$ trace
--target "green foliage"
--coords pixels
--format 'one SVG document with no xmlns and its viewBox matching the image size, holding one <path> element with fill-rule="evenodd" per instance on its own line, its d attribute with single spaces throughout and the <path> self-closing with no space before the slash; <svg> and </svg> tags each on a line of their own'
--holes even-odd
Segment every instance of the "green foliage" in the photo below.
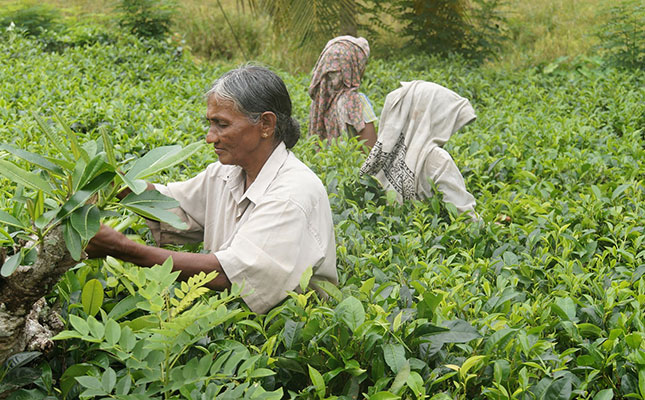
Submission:
<svg viewBox="0 0 645 400">
<path fill-rule="evenodd" d="M 616 66 L 630 68 L 645 69 L 645 6 L 642 1 L 634 0 L 626 0 L 607 8 L 605 11 L 609 16 L 609 21 L 598 28 L 597 35 L 601 39 L 600 48 L 605 52 L 609 62 Z"/>
<path fill-rule="evenodd" d="M 120 21 L 120 25 L 125 28 L 131 33 L 140 37 L 161 40 L 166 37 L 171 30 L 172 20 L 176 13 L 176 4 L 174 0 L 119 0 L 117 10 L 121 12 Z"/>
<path fill-rule="evenodd" d="M 430 54 L 442 54 L 457 53 L 469 59 L 481 62 L 487 58 L 494 58 L 505 39 L 505 31 L 506 17 L 500 12 L 503 0 L 475 0 L 471 1 L 457 0 L 436 0 L 432 1 L 410 0 L 399 0 L 393 4 L 392 8 L 396 16 L 404 25 L 403 33 L 411 38 L 411 48 Z"/>
<path fill-rule="evenodd" d="M 73 259 L 80 260 L 83 248 L 99 230 L 101 217 L 119 208 L 138 213 L 150 219 L 165 221 L 179 229 L 186 225 L 178 216 L 166 210 L 177 206 L 177 202 L 157 192 L 144 192 L 147 184 L 141 180 L 182 162 L 203 147 L 203 143 L 194 143 L 184 148 L 178 145 L 161 147 L 150 151 L 147 155 L 129 164 L 128 173 L 122 174 L 119 170 L 126 166 L 117 162 L 108 135 L 103 131 L 100 140 L 80 143 L 77 134 L 54 113 L 55 117 L 62 126 L 66 140 L 37 115 L 32 115 L 42 133 L 61 157 L 46 157 L 7 145 L 0 146 L 0 156 L 11 154 L 37 167 L 37 172 L 27 170 L 12 162 L 0 158 L 0 174 L 13 183 L 28 190 L 34 194 L 14 196 L 13 201 L 25 201 L 28 206 L 26 212 L 28 223 L 21 222 L 17 217 L 5 212 L 0 215 L 5 223 L 30 238 L 30 246 L 16 246 L 13 240 L 9 241 L 13 255 L 4 260 L 0 273 L 5 277 L 11 275 L 25 259 L 24 255 L 37 248 L 51 229 L 62 225 L 65 243 Z M 127 186 L 132 192 L 123 201 L 112 204 L 117 193 Z M 92 315 L 97 312 L 96 305 L 86 306 L 86 312 Z"/>
<path fill-rule="evenodd" d="M 56 8 L 42 3 L 29 2 L 20 6 L 7 7 L 4 11 L 0 13 L 0 29 L 5 29 L 12 24 L 17 28 L 25 31 L 26 34 L 33 36 L 38 36 L 47 31 L 56 31 L 61 29 L 63 25 L 60 22 L 60 14 Z"/>
<path fill-rule="evenodd" d="M 40 369 L 29 367 L 29 363 L 38 358 L 42 354 L 39 352 L 22 352 L 9 357 L 0 367 L 0 395 L 31 384 L 39 378 L 41 377 L 42 372 Z"/>
<path fill-rule="evenodd" d="M 470 66 L 461 59 L 419 56 L 396 61 L 370 60 L 361 87 L 373 101 L 378 115 L 386 94 L 405 80 L 422 79 L 439 83 L 470 99 L 479 117 L 446 144 L 475 197 L 482 223 L 472 223 L 435 197 L 424 202 L 392 203 L 372 178 L 357 176 L 365 155 L 358 141 L 348 137 L 328 145 L 313 137 L 301 139 L 293 151 L 316 172 L 329 192 L 336 232 L 340 286 L 323 285 L 327 299 L 308 289 L 294 294 L 265 315 L 255 315 L 232 293 L 204 293 L 203 277 L 186 286 L 175 281 L 167 265 L 144 270 L 112 259 L 84 262 L 66 274 L 48 300 L 60 303 L 67 330 L 52 353 L 40 357 L 42 376 L 24 389 L 34 398 L 47 396 L 72 399 L 98 392 L 142 397 L 239 398 L 256 396 L 300 398 L 572 399 L 643 398 L 645 379 L 645 260 L 643 222 L 645 218 L 644 72 L 620 70 L 583 60 L 569 66 L 498 72 Z M 5 143 L 0 158 L 44 179 L 61 167 L 51 161 L 63 157 L 41 132 L 31 112 L 46 115 L 57 109 L 78 137 L 80 150 L 95 142 L 104 163 L 122 163 L 128 173 L 132 162 L 156 147 L 203 142 L 204 91 L 228 65 L 198 64 L 124 37 L 117 42 L 68 47 L 61 53 L 42 53 L 40 42 L 6 31 L 0 41 L 0 136 Z M 11 255 L 28 237 L 29 213 L 41 206 L 34 189 L 4 180 L 0 186 L 0 240 L 11 241 Z M 153 178 L 161 182 L 190 178 L 215 159 L 211 152 L 203 150 Z M 296 117 L 306 127 L 309 76 L 281 73 L 290 91 Z M 107 219 L 120 225 L 133 240 L 148 241 L 145 225 L 138 217 Z M 91 213 L 79 205 L 76 228 L 89 233 L 92 224 L 78 223 Z M 104 294 L 99 311 L 91 317 L 101 289 Z"/>
</svg>

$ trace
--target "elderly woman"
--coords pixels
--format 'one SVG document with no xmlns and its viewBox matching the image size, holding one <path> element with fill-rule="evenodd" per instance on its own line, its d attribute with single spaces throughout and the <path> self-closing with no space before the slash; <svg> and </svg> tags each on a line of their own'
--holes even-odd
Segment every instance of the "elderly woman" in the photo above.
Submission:
<svg viewBox="0 0 645 400">
<path fill-rule="evenodd" d="M 318 135 L 324 139 L 330 139 L 338 137 L 342 134 L 357 135 L 370 148 L 375 144 L 376 138 L 374 122 L 377 118 L 367 97 L 358 91 L 363 74 L 365 70 L 370 51 L 368 41 L 361 37 L 357 38 L 352 36 L 341 36 L 329 41 L 322 52 L 313 70 L 313 74 L 308 92 L 311 98 L 309 135 Z"/>
<path fill-rule="evenodd" d="M 235 283 L 244 286 L 243 299 L 253 312 L 264 313 L 287 297 L 287 292 L 298 288 L 302 273 L 309 267 L 313 267 L 312 287 L 317 279 L 337 283 L 334 230 L 327 194 L 319 178 L 289 150 L 297 143 L 300 133 L 298 123 L 291 117 L 292 104 L 284 82 L 270 70 L 257 66 L 244 66 L 226 73 L 216 81 L 208 92 L 206 117 L 210 125 L 205 142 L 212 144 L 219 160 L 191 179 L 166 185 L 148 185 L 149 190 L 156 190 L 177 200 L 180 206 L 176 211 L 190 226 L 186 231 L 178 231 L 167 225 L 150 222 L 152 231 L 159 244 L 203 241 L 208 254 L 180 252 L 135 243 L 122 234 L 103 225 L 86 249 L 90 257 L 112 256 L 142 266 L 161 264 L 169 257 L 173 258 L 174 269 L 180 272 L 180 279 L 186 279 L 199 272 L 218 271 L 219 275 L 209 285 L 212 289 L 223 290 Z"/>
</svg>

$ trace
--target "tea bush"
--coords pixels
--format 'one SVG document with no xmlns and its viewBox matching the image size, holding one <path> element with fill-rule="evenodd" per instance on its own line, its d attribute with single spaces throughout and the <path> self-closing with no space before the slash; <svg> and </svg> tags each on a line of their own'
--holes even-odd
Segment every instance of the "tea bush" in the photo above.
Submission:
<svg viewBox="0 0 645 400">
<path fill-rule="evenodd" d="M 49 354 L 25 354 L 0 369 L 0 391 L 13 390 L 12 398 L 267 398 L 600 399 L 645 397 L 645 232 L 645 103 L 645 76 L 642 71 L 622 71 L 582 61 L 566 69 L 533 69 L 516 72 L 476 69 L 457 58 L 412 57 L 395 62 L 370 60 L 362 86 L 380 113 L 385 96 L 402 81 L 422 79 L 439 83 L 470 99 L 479 117 L 446 144 L 475 196 L 482 223 L 472 223 L 438 198 L 401 205 L 392 202 L 373 179 L 357 175 L 365 154 L 353 138 L 326 145 L 305 137 L 293 151 L 318 174 L 328 189 L 335 224 L 340 285 L 325 287 L 330 297 L 322 300 L 313 292 L 291 293 L 288 299 L 265 315 L 252 314 L 235 293 L 203 294 L 199 278 L 185 286 L 167 272 L 168 265 L 145 270 L 113 259 L 83 262 L 67 273 L 47 301 L 59 308 L 67 327 Z M 44 155 L 57 155 L 41 135 L 32 113 L 40 115 L 52 129 L 58 129 L 50 119 L 55 110 L 85 143 L 99 138 L 99 126 L 109 132 L 116 158 L 127 163 L 154 147 L 203 141 L 204 90 L 219 75 L 232 65 L 197 63 L 171 51 L 151 51 L 150 46 L 128 37 L 45 53 L 41 42 L 10 31 L 0 35 L 0 138 L 6 143 Z M 292 95 L 296 116 L 305 128 L 308 113 L 307 76 L 280 72 Z M 160 183 L 190 177 L 216 158 L 207 151 L 156 178 Z M 1 181 L 0 209 L 19 217 L 26 206 L 11 199 L 29 191 Z M 137 240 L 148 241 L 144 223 L 136 217 L 106 219 Z M 17 232 L 2 224 L 0 234 L 3 247 L 9 246 Z M 25 378 L 21 385 L 8 378 L 20 374 Z"/>
</svg>

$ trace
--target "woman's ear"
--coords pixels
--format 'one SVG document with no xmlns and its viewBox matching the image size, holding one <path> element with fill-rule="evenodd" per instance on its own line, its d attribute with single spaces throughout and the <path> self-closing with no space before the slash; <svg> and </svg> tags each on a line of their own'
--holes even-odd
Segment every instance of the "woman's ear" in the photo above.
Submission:
<svg viewBox="0 0 645 400">
<path fill-rule="evenodd" d="M 273 135 L 275 131 L 277 120 L 275 113 L 268 111 L 261 114 L 260 120 L 262 132 L 262 137 L 267 138 Z"/>
</svg>

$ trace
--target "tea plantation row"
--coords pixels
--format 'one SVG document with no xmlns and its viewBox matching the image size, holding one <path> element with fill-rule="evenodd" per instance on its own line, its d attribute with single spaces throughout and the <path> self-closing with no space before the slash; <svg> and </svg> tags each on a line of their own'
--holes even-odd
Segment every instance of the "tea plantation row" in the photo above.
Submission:
<svg viewBox="0 0 645 400">
<path fill-rule="evenodd" d="M 327 185 L 336 226 L 340 286 L 327 288 L 331 298 L 321 301 L 314 292 L 295 294 L 266 315 L 253 315 L 233 293 L 201 295 L 199 282 L 177 285 L 165 266 L 145 270 L 114 260 L 85 262 L 68 272 L 48 300 L 59 308 L 67 327 L 53 351 L 31 361 L 39 377 L 12 394 L 13 398 L 281 398 L 586 399 L 645 398 L 645 74 L 606 69 L 597 61 L 584 60 L 568 68 L 500 72 L 466 66 L 461 61 L 421 57 L 395 61 L 370 60 L 362 87 L 379 113 L 385 97 L 401 81 L 421 79 L 439 83 L 470 99 L 479 117 L 447 144 L 477 201 L 480 224 L 456 215 L 437 198 L 403 205 L 392 204 L 371 178 L 357 176 L 365 154 L 353 139 L 324 146 L 304 136 L 294 151 Z M 89 31 L 82 37 L 57 38 L 57 47 L 10 32 L 0 33 L 0 140 L 45 155 L 51 151 L 31 114 L 36 113 L 61 130 L 50 118 L 55 110 L 85 142 L 98 138 L 98 126 L 107 126 L 118 159 L 128 160 L 162 144 L 187 144 L 204 139 L 205 89 L 229 65 L 198 64 L 164 44 L 142 43 L 130 37 L 101 36 Z M 309 77 L 281 74 L 290 89 L 297 116 L 306 132 L 309 101 L 306 91 Z M 157 178 L 160 183 L 190 177 L 216 158 L 208 151 Z M 0 208 L 19 217 L 25 205 L 16 199 L 16 187 L 3 180 Z M 131 216 L 126 232 L 142 240 L 149 240 L 143 221 Z M 101 291 L 101 309 L 88 309 L 85 298 Z M 180 300 L 194 297 L 199 299 L 189 308 Z"/>
</svg>

